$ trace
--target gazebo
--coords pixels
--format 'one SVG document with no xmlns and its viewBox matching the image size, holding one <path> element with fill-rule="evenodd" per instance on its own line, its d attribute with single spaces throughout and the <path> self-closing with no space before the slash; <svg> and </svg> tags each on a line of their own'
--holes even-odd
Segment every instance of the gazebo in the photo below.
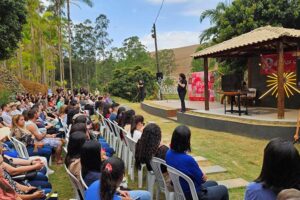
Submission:
<svg viewBox="0 0 300 200">
<path fill-rule="evenodd" d="M 279 27 L 264 26 L 256 29 L 252 31 L 215 45 L 195 53 L 191 56 L 195 59 L 204 59 L 204 71 L 205 93 L 205 110 L 209 110 L 209 101 L 208 78 L 208 58 L 245 57 L 249 57 L 255 55 L 267 54 L 271 54 L 278 53 L 278 68 L 277 70 L 278 84 L 277 113 L 278 119 L 283 119 L 285 115 L 285 106 L 284 75 L 284 51 L 295 51 L 298 55 L 300 44 L 300 30 L 291 29 Z"/>
</svg>

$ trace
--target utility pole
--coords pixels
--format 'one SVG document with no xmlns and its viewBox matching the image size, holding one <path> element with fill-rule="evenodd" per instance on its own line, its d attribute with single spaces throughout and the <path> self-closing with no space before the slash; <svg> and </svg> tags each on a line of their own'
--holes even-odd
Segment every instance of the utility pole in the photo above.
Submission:
<svg viewBox="0 0 300 200">
<path fill-rule="evenodd" d="M 163 98 L 162 99 L 161 85 L 163 77 L 163 75 L 160 71 L 159 64 L 158 49 L 157 45 L 157 41 L 156 26 L 154 22 L 152 32 L 152 38 L 154 38 L 155 46 L 156 63 L 157 69 L 157 73 L 156 75 L 159 86 L 159 99 L 162 100 Z"/>
</svg>

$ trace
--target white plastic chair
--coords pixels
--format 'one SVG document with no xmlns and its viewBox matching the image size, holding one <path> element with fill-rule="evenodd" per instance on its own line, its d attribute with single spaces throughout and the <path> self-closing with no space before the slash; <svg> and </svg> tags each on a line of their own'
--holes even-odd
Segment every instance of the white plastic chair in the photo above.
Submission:
<svg viewBox="0 0 300 200">
<path fill-rule="evenodd" d="M 126 141 L 128 145 L 130 153 L 129 154 L 129 173 L 131 177 L 131 180 L 134 181 L 134 177 L 135 159 L 136 141 L 135 141 L 127 135 L 125 135 Z M 143 170 L 146 165 L 144 164 L 142 164 L 141 167 L 142 168 L 138 170 L 138 187 L 141 188 L 142 188 L 143 182 Z"/>
<path fill-rule="evenodd" d="M 120 131 L 119 133 L 121 137 L 121 132 L 123 136 L 123 140 L 122 138 L 121 141 L 123 145 L 122 144 L 123 148 L 121 150 L 122 152 L 121 157 L 125 164 L 126 169 L 129 169 L 129 161 L 128 163 L 129 157 L 129 150 L 128 143 L 126 141 L 125 135 L 129 134 L 127 132 L 127 131 L 122 128 L 123 127 L 118 126 L 118 127 Z"/>
<path fill-rule="evenodd" d="M 66 166 L 65 164 L 64 166 L 66 171 L 70 178 L 71 182 L 71 183 L 73 187 L 76 191 L 76 199 L 78 199 L 85 200 L 85 196 L 84 192 L 85 190 L 83 186 L 74 175 L 70 172 Z"/>
<path fill-rule="evenodd" d="M 159 194 L 159 192 L 164 192 L 166 200 L 173 200 L 174 198 L 174 192 L 170 192 L 167 187 L 167 185 L 162 172 L 161 170 L 161 166 L 166 166 L 167 168 L 167 165 L 165 161 L 159 158 L 155 157 L 154 156 L 150 162 L 153 172 L 155 176 L 156 181 L 158 184 L 158 189 L 160 189 L 156 192 L 158 192 L 157 197 Z M 152 191 L 147 190 L 150 192 Z M 153 192 L 153 189 L 152 190 Z"/>
<path fill-rule="evenodd" d="M 116 136 L 116 147 L 118 147 L 114 150 L 117 152 L 117 156 L 120 158 L 122 158 L 122 153 L 124 142 L 122 140 L 121 135 L 120 137 L 121 130 L 117 123 L 118 122 L 113 121 L 115 122 L 112 122 L 110 121 L 112 125 L 114 128 Z"/>
<path fill-rule="evenodd" d="M 26 147 L 25 144 L 24 144 L 15 138 L 13 137 L 10 138 L 15 148 L 18 153 L 19 157 L 26 159 L 29 159 L 29 155 Z"/>
<path fill-rule="evenodd" d="M 51 156 L 49 162 L 49 164 L 45 157 L 37 156 L 29 156 L 28 150 L 27 149 L 24 143 L 21 142 L 14 137 L 9 137 L 10 140 L 13 144 L 15 148 L 15 149 L 18 153 L 19 157 L 28 160 L 38 158 L 40 158 L 47 168 L 47 173 L 51 173 L 51 171 L 54 172 L 54 171 L 50 169 L 48 165 L 52 164 L 51 163 Z"/>
<path fill-rule="evenodd" d="M 100 114 L 97 110 L 96 113 L 99 117 L 100 131 L 100 132 L 108 143 L 108 136 L 106 128 L 107 129 L 105 122 L 104 124 L 104 118 L 102 114 Z"/>
<path fill-rule="evenodd" d="M 198 198 L 194 183 L 193 182 L 188 176 L 176 169 L 172 167 L 167 165 L 167 169 L 172 182 L 174 187 L 174 196 L 176 200 L 186 200 L 185 196 L 180 183 L 180 179 L 181 179 L 185 180 L 188 184 L 191 192 L 192 198 L 194 200 L 198 200 Z"/>
<path fill-rule="evenodd" d="M 82 176 L 82 173 L 80 169 L 80 179 L 81 183 L 85 190 L 88 188 L 88 187 L 85 182 Z"/>
</svg>

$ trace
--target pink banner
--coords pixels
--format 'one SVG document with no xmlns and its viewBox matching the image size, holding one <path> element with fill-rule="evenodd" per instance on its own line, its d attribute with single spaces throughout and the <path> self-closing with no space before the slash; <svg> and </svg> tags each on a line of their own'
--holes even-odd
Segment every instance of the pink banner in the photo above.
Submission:
<svg viewBox="0 0 300 200">
<path fill-rule="evenodd" d="M 191 75 L 188 82 L 188 90 L 189 100 L 192 101 L 205 101 L 205 93 L 204 76 L 204 72 L 195 72 L 191 74 Z M 209 99 L 210 101 L 214 101 L 215 97 L 214 88 L 213 90 L 214 84 L 214 76 L 210 73 L 209 72 L 208 78 L 209 78 L 208 82 L 209 94 Z"/>
<path fill-rule="evenodd" d="M 267 55 L 262 55 L 261 58 L 261 64 L 262 62 L 260 73 L 264 75 L 272 74 L 273 73 L 277 73 L 278 63 L 278 54 L 271 54 Z M 284 54 L 285 68 L 285 72 L 295 72 L 296 70 L 296 57 L 293 52 L 288 52 Z"/>
</svg>

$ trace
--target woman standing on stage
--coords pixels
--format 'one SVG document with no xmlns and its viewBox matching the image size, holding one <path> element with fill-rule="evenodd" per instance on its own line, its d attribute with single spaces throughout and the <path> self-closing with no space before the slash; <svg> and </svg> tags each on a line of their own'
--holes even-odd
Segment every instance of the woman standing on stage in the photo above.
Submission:
<svg viewBox="0 0 300 200">
<path fill-rule="evenodd" d="M 185 96 L 187 91 L 186 86 L 187 88 L 187 83 L 185 74 L 181 73 L 179 75 L 178 87 L 177 88 L 178 93 L 181 103 L 181 112 L 185 112 L 186 111 L 185 102 Z"/>
</svg>

